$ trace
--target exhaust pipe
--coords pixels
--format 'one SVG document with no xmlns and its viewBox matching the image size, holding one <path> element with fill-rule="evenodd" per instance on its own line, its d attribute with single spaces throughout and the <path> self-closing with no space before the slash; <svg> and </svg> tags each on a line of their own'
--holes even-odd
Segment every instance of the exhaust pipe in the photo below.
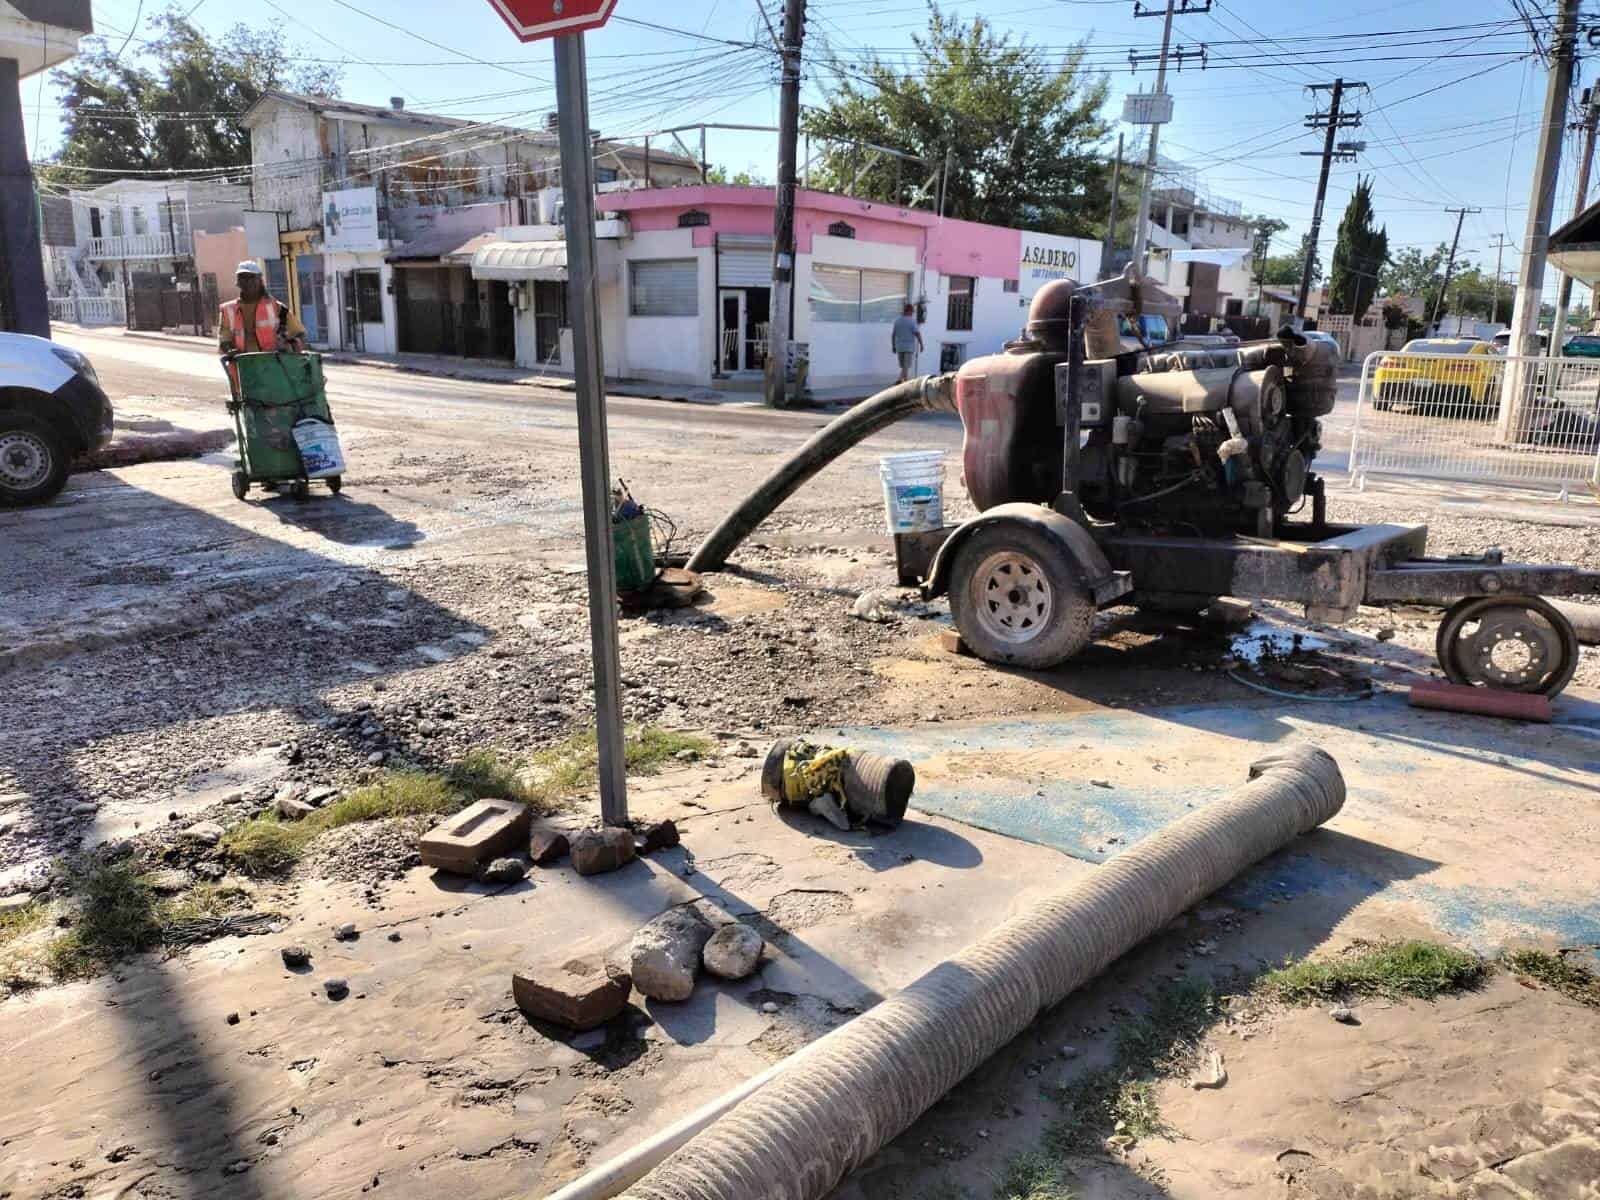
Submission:
<svg viewBox="0 0 1600 1200">
<path fill-rule="evenodd" d="M 596 1189 L 579 1179 L 559 1196 L 611 1197 L 627 1178 L 640 1180 L 623 1195 L 631 1200 L 817 1200 L 911 1124 L 956 1084 L 1052 1006 L 1105 969 L 1110 963 L 1246 868 L 1333 817 L 1343 805 L 1346 787 L 1336 762 L 1320 749 L 1302 745 L 1270 754 L 1253 764 L 1245 786 L 1171 824 L 935 968 L 870 1011 L 813 1043 L 749 1097 L 749 1083 L 736 1090 L 731 1112 L 710 1121 L 720 1102 L 652 1145 L 658 1154 L 682 1147 L 650 1172 L 638 1157 Z"/>
</svg>

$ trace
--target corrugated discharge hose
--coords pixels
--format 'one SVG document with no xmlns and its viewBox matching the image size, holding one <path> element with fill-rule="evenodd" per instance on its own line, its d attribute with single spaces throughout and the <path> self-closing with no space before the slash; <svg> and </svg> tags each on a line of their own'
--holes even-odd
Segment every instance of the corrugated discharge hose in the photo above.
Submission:
<svg viewBox="0 0 1600 1200">
<path fill-rule="evenodd" d="M 729 556 L 758 525 L 807 481 L 835 459 L 873 433 L 916 413 L 927 411 L 955 412 L 954 374 L 910 380 L 877 393 L 822 428 L 774 472 L 700 544 L 687 564 L 689 570 L 700 572 L 717 571 L 724 566 Z"/>
<path fill-rule="evenodd" d="M 794 1070 L 786 1071 L 694 1139 L 624 1194 L 632 1200 L 818 1200 L 1050 1007 L 1247 867 L 1334 816 L 1343 804 L 1346 786 L 1332 756 L 1308 745 L 1272 752 L 1252 765 L 1248 784 L 1146 839 L 945 962 L 829 1037 Z"/>
</svg>

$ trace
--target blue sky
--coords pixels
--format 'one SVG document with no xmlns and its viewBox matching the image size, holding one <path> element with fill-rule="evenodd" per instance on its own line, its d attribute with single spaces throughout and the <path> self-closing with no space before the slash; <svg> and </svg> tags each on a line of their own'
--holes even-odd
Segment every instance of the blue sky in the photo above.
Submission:
<svg viewBox="0 0 1600 1200">
<path fill-rule="evenodd" d="M 1465 219 L 1461 252 L 1493 269 L 1495 234 L 1505 233 L 1508 274 L 1524 237 L 1530 177 L 1544 94 L 1545 68 L 1510 0 L 1341 0 L 1214 0 L 1211 12 L 1177 19 L 1174 43 L 1207 47 L 1208 66 L 1168 74 L 1177 114 L 1162 135 L 1162 154 L 1195 166 L 1211 192 L 1291 223 L 1278 248 L 1291 250 L 1310 221 L 1318 163 L 1299 152 L 1320 149 L 1320 137 L 1301 125 L 1315 105 L 1304 85 L 1341 76 L 1371 85 L 1356 101 L 1367 115 L 1363 128 L 1345 135 L 1369 143 L 1357 164 L 1334 166 L 1323 232 L 1325 260 L 1357 173 L 1376 174 L 1376 208 L 1395 248 L 1448 241 L 1455 221 L 1443 209 L 1465 205 L 1484 210 Z M 346 62 L 344 95 L 375 104 L 401 94 L 412 108 L 477 119 L 533 123 L 554 103 L 549 45 L 520 45 L 485 0 L 424 3 L 417 0 L 264 0 L 305 53 Z M 668 5 L 618 0 L 617 21 L 588 39 L 594 126 L 612 137 L 705 120 L 764 125 L 776 122 L 776 75 L 770 56 L 747 45 L 766 38 L 757 0 L 678 0 Z M 990 0 L 946 4 L 947 13 L 984 14 L 996 25 L 1058 53 L 1087 39 L 1090 60 L 1110 78 L 1116 115 L 1123 92 L 1154 87 L 1154 65 L 1130 72 L 1127 53 L 1151 54 L 1160 46 L 1161 20 L 1134 18 L 1134 0 Z M 828 53 L 854 65 L 872 52 L 900 59 L 927 18 L 919 0 L 809 0 L 807 101 L 819 99 L 830 78 L 819 62 Z M 712 133 L 709 156 L 735 170 L 749 166 L 771 177 L 774 140 L 763 135 Z M 157 0 L 95 0 L 96 25 L 116 40 L 137 28 L 129 53 L 137 53 Z M 24 83 L 24 104 L 46 153 L 58 140 L 56 96 L 35 77 Z M 222 0 L 199 0 L 192 19 L 212 32 L 233 24 L 242 8 Z M 1570 215 L 1574 199 L 1577 134 L 1567 134 L 1556 223 Z M 1589 62 L 1579 62 L 1580 87 L 1596 74 Z M 1553 10 L 1555 0 L 1524 1 L 1523 8 Z M 780 0 L 765 0 L 775 23 Z"/>
</svg>

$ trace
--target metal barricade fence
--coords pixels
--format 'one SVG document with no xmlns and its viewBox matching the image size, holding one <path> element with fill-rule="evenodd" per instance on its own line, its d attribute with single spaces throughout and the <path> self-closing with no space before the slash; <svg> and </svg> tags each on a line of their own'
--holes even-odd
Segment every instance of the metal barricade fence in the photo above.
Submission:
<svg viewBox="0 0 1600 1200">
<path fill-rule="evenodd" d="M 1369 355 L 1364 362 L 1351 445 L 1349 470 L 1352 487 L 1363 488 L 1368 474 L 1388 474 L 1558 489 L 1564 499 L 1574 487 L 1600 490 L 1600 359 L 1521 357 L 1489 353 L 1453 354 L 1382 351 Z"/>
</svg>

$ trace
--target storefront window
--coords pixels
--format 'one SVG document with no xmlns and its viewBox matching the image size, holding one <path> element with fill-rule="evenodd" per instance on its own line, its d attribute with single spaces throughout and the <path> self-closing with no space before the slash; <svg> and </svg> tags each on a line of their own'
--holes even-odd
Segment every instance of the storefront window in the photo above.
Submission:
<svg viewBox="0 0 1600 1200">
<path fill-rule="evenodd" d="M 813 265 L 810 298 L 813 320 L 837 323 L 891 323 L 900 316 L 910 294 L 911 275 L 903 272 Z"/>
<path fill-rule="evenodd" d="M 635 261 L 630 263 L 630 314 L 637 317 L 698 316 L 698 263 L 696 259 L 676 260 Z"/>
<path fill-rule="evenodd" d="M 356 285 L 356 300 L 359 320 L 364 323 L 382 324 L 383 320 L 381 292 L 381 276 L 379 271 L 359 271 L 355 273 Z"/>
</svg>

